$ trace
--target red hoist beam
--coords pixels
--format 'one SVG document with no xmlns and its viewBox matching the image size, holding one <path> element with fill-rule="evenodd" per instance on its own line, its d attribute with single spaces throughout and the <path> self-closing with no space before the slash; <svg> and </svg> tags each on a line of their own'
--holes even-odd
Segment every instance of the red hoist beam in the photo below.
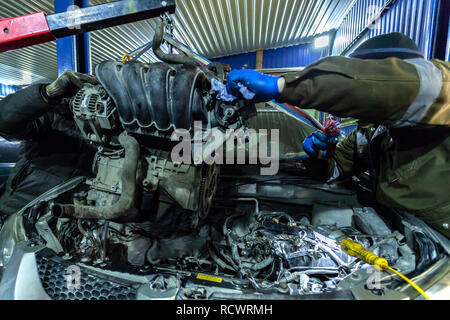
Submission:
<svg viewBox="0 0 450 320">
<path fill-rule="evenodd" d="M 47 42 L 56 40 L 56 37 L 52 33 L 48 25 L 45 13 L 43 12 L 35 13 L 18 17 L 6 19 L 0 19 L 0 52 L 12 50 Z"/>
<path fill-rule="evenodd" d="M 156 17 L 165 12 L 174 13 L 176 7 L 175 0 L 124 0 L 114 2 L 48 15 L 43 12 L 34 13 L 18 17 L 4 19 L 0 19 L 0 52 L 12 50 L 30 46 L 55 40 L 59 38 L 133 22 Z"/>
</svg>

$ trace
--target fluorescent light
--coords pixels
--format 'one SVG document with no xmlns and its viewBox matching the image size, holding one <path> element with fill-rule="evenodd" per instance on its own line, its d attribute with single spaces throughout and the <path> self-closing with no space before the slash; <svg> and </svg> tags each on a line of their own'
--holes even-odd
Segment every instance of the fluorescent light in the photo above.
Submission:
<svg viewBox="0 0 450 320">
<path fill-rule="evenodd" d="M 329 45 L 329 36 L 327 35 L 328 36 L 323 36 L 316 38 L 314 42 L 315 46 L 315 48 L 320 48 L 325 47 Z"/>
</svg>

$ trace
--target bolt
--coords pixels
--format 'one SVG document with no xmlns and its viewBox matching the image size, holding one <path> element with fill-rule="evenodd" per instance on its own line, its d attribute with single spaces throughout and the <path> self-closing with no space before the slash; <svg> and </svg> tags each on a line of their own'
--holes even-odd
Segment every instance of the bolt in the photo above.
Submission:
<svg viewBox="0 0 450 320">
<path fill-rule="evenodd" d="M 163 7 L 167 6 L 167 2 L 166 1 L 162 1 L 161 4 Z"/>
</svg>

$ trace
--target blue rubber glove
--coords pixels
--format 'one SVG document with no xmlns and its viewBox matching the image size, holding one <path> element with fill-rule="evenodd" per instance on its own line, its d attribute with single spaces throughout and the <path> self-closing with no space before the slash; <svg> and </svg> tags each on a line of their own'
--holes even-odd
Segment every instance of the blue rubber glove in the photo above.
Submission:
<svg viewBox="0 0 450 320">
<path fill-rule="evenodd" d="M 328 159 L 330 155 L 330 151 L 333 149 L 337 142 L 338 135 L 327 137 L 322 131 L 318 131 L 313 133 L 304 140 L 303 145 L 304 150 L 310 157 L 322 160 Z"/>
<path fill-rule="evenodd" d="M 237 96 L 239 89 L 239 83 L 247 87 L 251 91 L 255 93 L 254 102 L 265 102 L 270 101 L 279 97 L 280 93 L 279 94 L 278 81 L 279 77 L 272 76 L 263 74 L 249 69 L 243 70 L 234 70 L 228 74 L 227 79 L 227 91 L 231 94 Z"/>
</svg>

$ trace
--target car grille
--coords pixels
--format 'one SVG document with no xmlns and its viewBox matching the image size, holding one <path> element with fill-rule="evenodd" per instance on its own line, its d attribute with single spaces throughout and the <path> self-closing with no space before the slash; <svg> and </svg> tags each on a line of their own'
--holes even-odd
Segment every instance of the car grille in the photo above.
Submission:
<svg viewBox="0 0 450 320">
<path fill-rule="evenodd" d="M 69 289 L 67 283 L 67 266 L 63 264 L 55 262 L 45 257 L 40 256 L 36 256 L 39 276 L 45 291 L 54 300 L 136 300 L 137 289 L 101 278 L 96 275 L 90 274 L 82 270 L 80 276 L 80 280 L 78 289 Z"/>
</svg>

